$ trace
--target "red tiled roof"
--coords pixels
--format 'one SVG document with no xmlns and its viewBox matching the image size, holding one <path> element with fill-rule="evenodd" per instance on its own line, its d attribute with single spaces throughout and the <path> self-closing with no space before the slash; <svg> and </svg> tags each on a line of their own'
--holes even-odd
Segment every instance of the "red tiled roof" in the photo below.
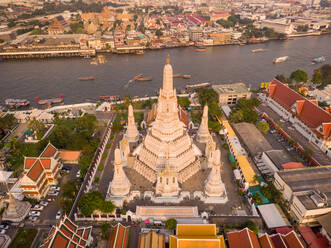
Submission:
<svg viewBox="0 0 331 248">
<path fill-rule="evenodd" d="M 283 235 L 287 234 L 292 231 L 294 230 L 294 228 L 288 227 L 278 227 L 280 228 L 276 228 L 276 232 L 280 234 L 284 234 Z"/>
<path fill-rule="evenodd" d="M 240 231 L 238 231 L 232 232 L 227 234 L 229 245 L 230 248 L 243 248 L 241 247 L 250 248 L 260 248 L 260 247 L 256 234 L 247 228 L 244 229 Z"/>
<path fill-rule="evenodd" d="M 292 169 L 303 168 L 305 167 L 302 163 L 298 162 L 288 162 L 290 163 L 286 163 L 281 165 L 283 168 L 284 169 Z"/>
<path fill-rule="evenodd" d="M 78 227 L 74 224 L 73 223 L 70 219 L 66 217 L 64 222 L 67 227 L 71 230 L 75 232 L 77 228 Z"/>
<path fill-rule="evenodd" d="M 44 169 L 43 168 L 39 160 L 38 160 L 29 171 L 28 170 L 27 176 L 34 181 L 38 181 L 37 180 L 41 174 L 42 174 Z"/>
<path fill-rule="evenodd" d="M 309 246 L 311 248 L 328 248 L 328 240 L 323 237 L 319 237 L 314 233 L 310 227 L 306 226 L 299 226 L 298 229 L 301 234 L 306 242 Z"/>
<path fill-rule="evenodd" d="M 53 156 L 54 156 L 54 155 L 57 150 L 50 142 L 46 147 L 45 149 L 40 156 L 40 157 L 44 157 L 49 158 Z"/>
<path fill-rule="evenodd" d="M 67 246 L 69 242 L 69 241 L 64 235 L 59 232 L 56 232 L 55 237 L 52 244 L 51 243 L 51 247 L 57 247 L 55 248 L 62 247 L 67 247 Z"/>
<path fill-rule="evenodd" d="M 24 166 L 25 169 L 30 169 L 34 163 L 35 163 L 37 159 L 35 158 L 25 157 Z"/>
<path fill-rule="evenodd" d="M 273 243 L 273 242 L 267 233 L 265 233 L 265 234 L 260 237 L 259 236 L 259 240 L 261 247 L 262 248 L 276 248 L 276 247 Z"/>
<path fill-rule="evenodd" d="M 286 244 L 281 235 L 282 234 L 277 234 L 279 233 L 272 235 L 270 237 L 273 242 L 275 246 L 275 247 L 280 248 L 289 248 L 286 245 Z"/>
<path fill-rule="evenodd" d="M 43 166 L 43 168 L 48 169 L 50 169 L 51 165 L 51 160 L 49 159 L 40 159 L 41 162 Z"/>
<path fill-rule="evenodd" d="M 285 241 L 285 242 L 289 248 L 304 248 L 306 247 L 303 242 L 300 238 L 295 231 L 291 231 L 291 232 L 283 236 L 283 238 Z"/>
<path fill-rule="evenodd" d="M 297 117 L 304 123 L 311 128 L 315 128 L 319 127 L 323 123 L 331 123 L 331 115 L 327 112 L 302 96 L 277 80 L 273 80 L 270 86 L 269 92 L 270 97 L 278 103 L 287 110 L 290 111 L 292 106 L 297 102 Z"/>
<path fill-rule="evenodd" d="M 127 245 L 128 235 L 129 231 L 129 227 L 125 227 L 119 223 L 114 227 L 112 228 L 110 234 L 107 244 L 107 248 L 111 248 L 115 247 L 117 248 L 126 247 Z"/>
</svg>

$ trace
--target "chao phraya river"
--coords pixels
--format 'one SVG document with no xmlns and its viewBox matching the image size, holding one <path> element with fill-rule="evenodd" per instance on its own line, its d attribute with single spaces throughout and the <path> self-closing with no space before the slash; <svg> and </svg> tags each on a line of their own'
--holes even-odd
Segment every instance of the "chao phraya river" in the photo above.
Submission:
<svg viewBox="0 0 331 248">
<path fill-rule="evenodd" d="M 8 61 L 0 62 L 0 99 L 1 105 L 6 98 L 27 98 L 35 105 L 34 97 L 38 96 L 42 99 L 57 97 L 63 92 L 66 104 L 83 102 L 87 100 L 95 101 L 102 95 L 121 95 L 128 94 L 135 96 L 153 95 L 162 85 L 162 70 L 167 54 L 170 54 L 174 72 L 193 75 L 191 79 L 176 78 L 173 83 L 178 90 L 184 88 L 186 84 L 209 81 L 213 83 L 221 84 L 242 81 L 255 90 L 262 81 L 270 81 L 276 74 L 283 74 L 287 76 L 294 70 L 298 68 L 304 69 L 311 75 L 314 69 L 321 65 L 312 65 L 312 59 L 324 55 L 327 59 L 327 63 L 331 63 L 331 35 L 297 38 L 286 41 L 273 41 L 266 43 L 241 46 L 221 46 L 207 48 L 207 52 L 196 52 L 193 47 L 148 51 L 143 55 L 106 55 L 106 63 L 92 66 L 89 59 L 77 58 L 39 59 L 34 60 Z M 135 82 L 128 85 L 128 81 L 141 72 L 146 77 L 152 77 L 153 81 Z M 289 61 L 273 65 L 272 60 L 281 56 L 290 56 Z M 79 81 L 78 77 L 95 76 L 95 81 Z M 264 48 L 266 52 L 252 53 L 251 49 Z"/>
</svg>

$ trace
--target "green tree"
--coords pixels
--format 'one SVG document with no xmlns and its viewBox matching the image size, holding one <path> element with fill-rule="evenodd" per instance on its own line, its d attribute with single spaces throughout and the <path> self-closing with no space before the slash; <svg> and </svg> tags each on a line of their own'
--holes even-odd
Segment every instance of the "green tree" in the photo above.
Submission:
<svg viewBox="0 0 331 248">
<path fill-rule="evenodd" d="M 28 128 L 35 132 L 37 137 L 37 139 L 41 139 L 43 136 L 46 130 L 46 128 L 45 124 L 40 121 L 36 120 L 31 120 L 28 125 Z"/>
<path fill-rule="evenodd" d="M 243 120 L 244 116 L 243 110 L 239 109 L 238 110 L 232 111 L 230 115 L 230 121 L 236 123 L 241 122 Z"/>
<path fill-rule="evenodd" d="M 323 82 L 323 78 L 322 71 L 319 69 L 315 69 L 313 74 L 312 79 L 311 81 L 315 84 L 321 84 Z"/>
<path fill-rule="evenodd" d="M 159 39 L 163 34 L 163 33 L 161 29 L 157 29 L 155 33 L 155 34 Z"/>
<path fill-rule="evenodd" d="M 313 151 L 308 147 L 304 147 L 303 155 L 307 158 L 309 158 L 313 155 Z"/>
<path fill-rule="evenodd" d="M 252 197 L 253 201 L 257 204 L 261 204 L 263 200 L 262 201 L 262 196 L 261 198 L 260 194 L 256 193 L 255 194 L 254 193 Z"/>
<path fill-rule="evenodd" d="M 103 223 L 105 224 L 101 225 L 101 235 L 102 239 L 106 239 L 106 236 L 110 227 L 110 224 L 108 223 Z"/>
<path fill-rule="evenodd" d="M 290 78 L 296 81 L 297 82 L 302 82 L 306 83 L 308 79 L 308 75 L 307 72 L 304 71 L 300 69 L 297 70 L 291 73 Z"/>
<path fill-rule="evenodd" d="M 165 224 L 166 228 L 169 230 L 173 230 L 175 229 L 177 225 L 177 221 L 174 219 L 168 219 Z"/>
<path fill-rule="evenodd" d="M 257 129 L 261 131 L 263 134 L 267 134 L 270 128 L 268 123 L 264 121 L 260 121 L 259 123 L 258 121 L 257 128 Z"/>
<path fill-rule="evenodd" d="M 182 107 L 188 107 L 191 103 L 189 99 L 187 98 L 189 97 L 178 97 L 178 104 Z"/>
<path fill-rule="evenodd" d="M 288 82 L 287 81 L 287 79 L 284 75 L 280 74 L 275 77 L 275 78 L 281 82 L 284 83 Z"/>
<path fill-rule="evenodd" d="M 88 216 L 92 215 L 95 210 L 99 210 L 103 212 L 104 213 L 108 213 L 112 212 L 115 208 L 115 207 L 116 206 L 111 203 L 113 202 L 105 201 L 103 196 L 100 192 L 96 191 L 92 191 L 83 195 L 80 199 L 78 206 L 79 206 L 79 209 L 84 216 Z"/>
<path fill-rule="evenodd" d="M 248 228 L 256 234 L 258 234 L 259 230 L 258 226 L 253 222 L 252 221 L 248 221 L 244 223 L 241 227 L 242 228 L 248 227 L 246 228 Z"/>
</svg>

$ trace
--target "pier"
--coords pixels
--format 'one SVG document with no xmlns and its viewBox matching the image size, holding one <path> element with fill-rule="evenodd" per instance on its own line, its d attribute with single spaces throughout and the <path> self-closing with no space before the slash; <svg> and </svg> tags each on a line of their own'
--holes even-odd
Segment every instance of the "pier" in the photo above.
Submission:
<svg viewBox="0 0 331 248">
<path fill-rule="evenodd" d="M 96 53 L 94 49 L 70 49 L 66 50 L 37 50 L 32 51 L 26 50 L 19 50 L 3 52 L 0 52 L 0 58 L 3 59 L 12 59 L 33 58 L 40 58 L 61 57 L 74 57 L 91 56 L 95 56 Z"/>
</svg>

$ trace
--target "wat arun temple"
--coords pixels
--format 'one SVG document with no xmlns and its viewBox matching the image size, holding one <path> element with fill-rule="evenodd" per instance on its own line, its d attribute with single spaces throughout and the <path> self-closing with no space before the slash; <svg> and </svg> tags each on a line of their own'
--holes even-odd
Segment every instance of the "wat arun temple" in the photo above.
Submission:
<svg viewBox="0 0 331 248">
<path fill-rule="evenodd" d="M 220 151 L 208 129 L 208 106 L 204 106 L 203 116 L 199 129 L 194 137 L 189 135 L 188 127 L 180 118 L 180 107 L 178 106 L 176 90 L 173 86 L 173 70 L 168 56 L 163 72 L 163 86 L 160 90 L 157 104 L 154 109 L 155 118 L 149 124 L 145 135 L 139 134 L 134 118 L 132 105 L 128 110 L 128 121 L 126 131 L 119 145 L 114 154 L 114 175 L 110 183 L 106 199 L 112 201 L 117 205 L 122 205 L 124 201 L 129 202 L 137 198 L 148 198 L 156 203 L 179 203 L 185 199 L 198 199 L 206 203 L 227 203 L 226 189 L 221 179 L 222 164 Z M 140 178 L 139 183 L 143 185 L 138 188 L 132 186 L 138 184 L 136 178 Z M 196 188 L 186 189 L 185 185 L 197 185 Z"/>
</svg>

